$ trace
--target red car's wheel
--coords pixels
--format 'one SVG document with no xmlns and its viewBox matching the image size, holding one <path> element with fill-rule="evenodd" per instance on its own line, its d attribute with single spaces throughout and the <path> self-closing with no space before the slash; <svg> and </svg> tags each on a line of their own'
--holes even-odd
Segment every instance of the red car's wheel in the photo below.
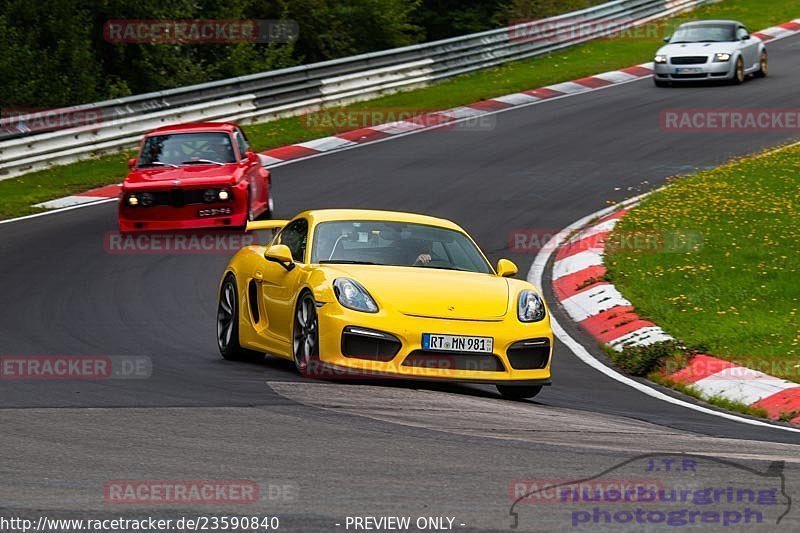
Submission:
<svg viewBox="0 0 800 533">
<path fill-rule="evenodd" d="M 246 208 L 247 210 L 246 222 L 249 222 L 254 220 L 255 219 L 252 201 L 252 197 L 248 189 Z"/>
<path fill-rule="evenodd" d="M 262 218 L 267 219 L 272 219 L 274 211 L 274 206 L 273 195 L 271 185 L 271 180 L 266 183 L 267 197 L 267 209 L 262 216 Z"/>
</svg>

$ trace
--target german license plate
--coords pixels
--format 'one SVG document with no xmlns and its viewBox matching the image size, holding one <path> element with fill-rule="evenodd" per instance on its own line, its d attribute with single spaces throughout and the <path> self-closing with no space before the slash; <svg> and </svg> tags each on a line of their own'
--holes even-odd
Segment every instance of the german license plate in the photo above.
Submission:
<svg viewBox="0 0 800 533">
<path fill-rule="evenodd" d="M 454 352 L 492 353 L 493 348 L 493 338 L 489 337 L 467 336 L 425 333 L 422 337 L 422 346 L 424 350 L 433 351 Z"/>
<path fill-rule="evenodd" d="M 231 215 L 233 210 L 229 207 L 223 207 L 221 208 L 214 208 L 200 209 L 197 216 L 202 217 Z"/>
<path fill-rule="evenodd" d="M 702 72 L 702 69 L 698 68 L 676 68 L 675 71 L 676 74 L 689 74 L 698 73 Z"/>
</svg>

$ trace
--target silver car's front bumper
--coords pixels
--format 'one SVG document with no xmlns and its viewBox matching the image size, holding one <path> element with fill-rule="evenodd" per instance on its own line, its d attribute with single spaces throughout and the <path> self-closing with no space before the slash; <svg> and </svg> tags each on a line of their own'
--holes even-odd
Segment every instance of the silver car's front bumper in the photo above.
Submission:
<svg viewBox="0 0 800 533">
<path fill-rule="evenodd" d="M 654 63 L 654 74 L 656 79 L 662 81 L 672 81 L 676 82 L 685 81 L 716 80 L 727 80 L 732 79 L 735 73 L 735 64 L 732 60 L 727 62 L 709 62 L 702 64 L 674 65 L 670 63 Z"/>
</svg>

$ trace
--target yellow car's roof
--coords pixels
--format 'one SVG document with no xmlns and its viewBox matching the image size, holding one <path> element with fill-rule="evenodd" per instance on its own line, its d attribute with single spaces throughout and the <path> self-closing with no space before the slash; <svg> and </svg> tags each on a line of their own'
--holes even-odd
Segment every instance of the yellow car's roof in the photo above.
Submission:
<svg viewBox="0 0 800 533">
<path fill-rule="evenodd" d="M 307 211 L 299 214 L 295 217 L 306 217 L 310 219 L 315 223 L 330 221 L 364 220 L 391 221 L 423 224 L 451 229 L 462 232 L 465 231 L 454 223 L 448 220 L 440 218 L 419 214 L 403 212 L 379 210 L 355 209 L 321 209 Z"/>
</svg>

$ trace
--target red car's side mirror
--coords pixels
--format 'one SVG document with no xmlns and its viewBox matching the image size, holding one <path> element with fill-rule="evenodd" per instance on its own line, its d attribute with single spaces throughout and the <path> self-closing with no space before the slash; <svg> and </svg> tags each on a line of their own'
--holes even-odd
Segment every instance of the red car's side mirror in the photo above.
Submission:
<svg viewBox="0 0 800 533">
<path fill-rule="evenodd" d="M 251 151 L 247 151 L 249 152 L 246 152 L 246 157 L 249 162 L 253 163 L 257 163 L 261 162 L 257 154 Z"/>
<path fill-rule="evenodd" d="M 132 170 L 136 167 L 136 158 L 130 158 L 127 163 L 128 168 Z"/>
</svg>

